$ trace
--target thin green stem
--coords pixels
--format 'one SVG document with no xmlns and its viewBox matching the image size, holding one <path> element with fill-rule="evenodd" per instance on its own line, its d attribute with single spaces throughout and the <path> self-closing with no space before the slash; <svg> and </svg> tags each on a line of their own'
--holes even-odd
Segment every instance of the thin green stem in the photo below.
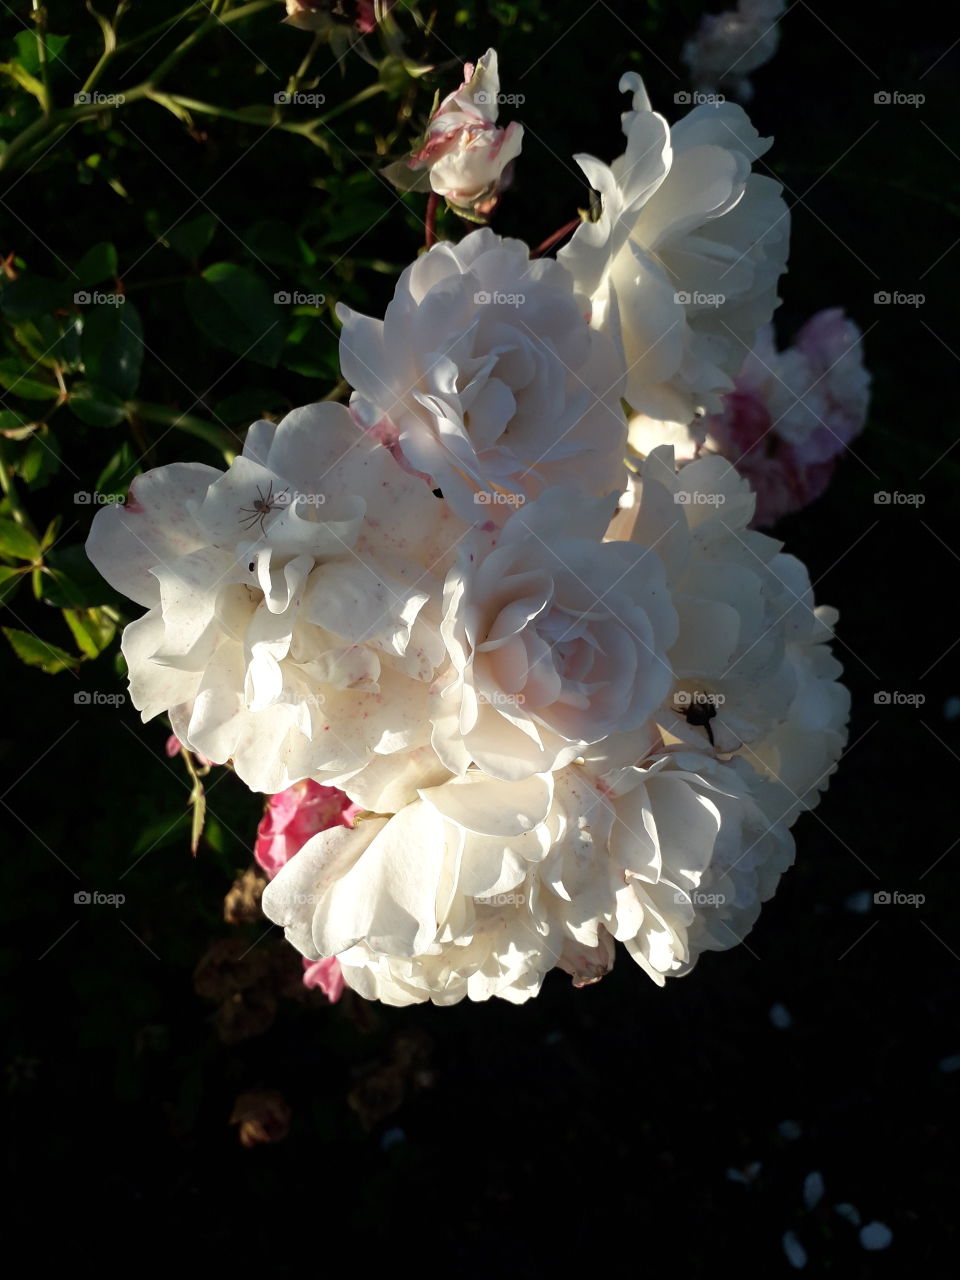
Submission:
<svg viewBox="0 0 960 1280">
<path fill-rule="evenodd" d="M 45 116 L 49 118 L 52 112 L 47 44 L 46 39 L 46 12 L 42 5 L 40 0 L 32 0 L 32 7 L 36 29 L 41 82 L 43 87 L 42 108 Z"/>
<path fill-rule="evenodd" d="M 189 414 L 180 413 L 164 406 L 140 401 L 131 401 L 126 406 L 128 414 L 145 421 L 173 427 L 203 440 L 210 444 L 222 454 L 229 464 L 236 457 L 236 442 L 227 429 Z"/>
</svg>

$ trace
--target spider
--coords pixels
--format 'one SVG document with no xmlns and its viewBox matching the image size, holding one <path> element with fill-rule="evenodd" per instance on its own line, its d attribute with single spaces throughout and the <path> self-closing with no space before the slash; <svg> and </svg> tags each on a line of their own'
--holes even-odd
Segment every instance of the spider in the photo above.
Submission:
<svg viewBox="0 0 960 1280">
<path fill-rule="evenodd" d="M 264 522 L 267 515 L 281 505 L 287 490 L 274 495 L 273 490 L 273 483 L 271 480 L 266 497 L 262 493 L 261 488 L 258 484 L 257 491 L 258 496 L 251 508 L 240 508 L 240 514 L 247 517 L 246 521 L 241 521 L 242 526 L 246 529 L 250 529 L 259 522 L 261 530 L 261 535 L 265 533 Z"/>
</svg>

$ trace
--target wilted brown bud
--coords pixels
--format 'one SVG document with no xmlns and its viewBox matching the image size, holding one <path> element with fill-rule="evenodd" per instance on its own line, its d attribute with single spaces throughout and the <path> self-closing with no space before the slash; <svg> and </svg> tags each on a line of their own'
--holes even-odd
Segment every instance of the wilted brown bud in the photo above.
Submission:
<svg viewBox="0 0 960 1280">
<path fill-rule="evenodd" d="M 260 899 L 268 880 L 258 868 L 252 866 L 236 879 L 224 899 L 224 918 L 227 923 L 236 925 L 255 922 L 261 918 Z"/>
<path fill-rule="evenodd" d="M 278 1142 L 286 1137 L 289 1131 L 292 1113 L 285 1099 L 278 1091 L 264 1089 L 245 1092 L 237 1098 L 230 1120 L 231 1124 L 239 1125 L 239 1140 L 247 1148 L 262 1144 Z"/>
</svg>

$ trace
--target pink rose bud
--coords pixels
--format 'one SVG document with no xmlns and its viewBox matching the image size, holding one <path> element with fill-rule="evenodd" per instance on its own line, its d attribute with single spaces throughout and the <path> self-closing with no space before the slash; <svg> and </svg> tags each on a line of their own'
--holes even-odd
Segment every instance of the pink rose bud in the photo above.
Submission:
<svg viewBox="0 0 960 1280">
<path fill-rule="evenodd" d="M 443 197 L 458 214 L 473 221 L 487 221 L 512 177 L 513 163 L 521 151 L 523 127 L 514 121 L 504 129 L 496 124 L 503 96 L 500 92 L 497 52 L 491 48 L 475 65 L 465 64 L 463 84 L 441 102 L 431 117 L 420 145 L 407 159 L 389 166 L 384 172 L 395 185 L 406 190 L 430 190 Z"/>
<path fill-rule="evenodd" d="M 341 997 L 345 987 L 345 983 L 340 964 L 336 957 L 331 957 L 313 961 L 303 957 L 303 985 L 308 988 L 319 988 L 331 1003 L 336 1003 Z"/>
<path fill-rule="evenodd" d="M 256 860 L 272 879 L 314 834 L 338 825 L 351 827 L 358 809 L 340 789 L 320 785 L 307 779 L 269 797 L 266 812 L 258 827 L 254 853 Z"/>
<path fill-rule="evenodd" d="M 286 0 L 287 23 L 300 29 L 318 32 L 326 31 L 336 26 L 354 27 L 360 34 L 370 34 L 377 26 L 379 21 L 392 7 L 394 0 L 350 0 Z"/>
</svg>

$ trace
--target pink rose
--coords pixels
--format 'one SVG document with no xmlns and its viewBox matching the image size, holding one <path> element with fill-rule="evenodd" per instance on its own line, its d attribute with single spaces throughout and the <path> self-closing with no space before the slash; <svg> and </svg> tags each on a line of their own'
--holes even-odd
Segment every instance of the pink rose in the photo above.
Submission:
<svg viewBox="0 0 960 1280">
<path fill-rule="evenodd" d="M 734 391 L 723 397 L 723 410 L 704 419 L 708 447 L 726 456 L 749 481 L 758 499 L 753 523 L 763 527 L 807 506 L 825 491 L 839 459 L 864 426 L 869 402 L 870 376 L 863 364 L 860 330 L 839 308 L 818 311 L 798 332 L 794 346 L 778 353 L 769 327 L 762 330 L 736 378 Z"/>
<path fill-rule="evenodd" d="M 321 785 L 307 779 L 269 797 L 267 808 L 258 828 L 254 854 L 256 860 L 272 879 L 312 836 L 319 832 L 338 825 L 352 827 L 357 808 L 340 789 Z"/>
</svg>

